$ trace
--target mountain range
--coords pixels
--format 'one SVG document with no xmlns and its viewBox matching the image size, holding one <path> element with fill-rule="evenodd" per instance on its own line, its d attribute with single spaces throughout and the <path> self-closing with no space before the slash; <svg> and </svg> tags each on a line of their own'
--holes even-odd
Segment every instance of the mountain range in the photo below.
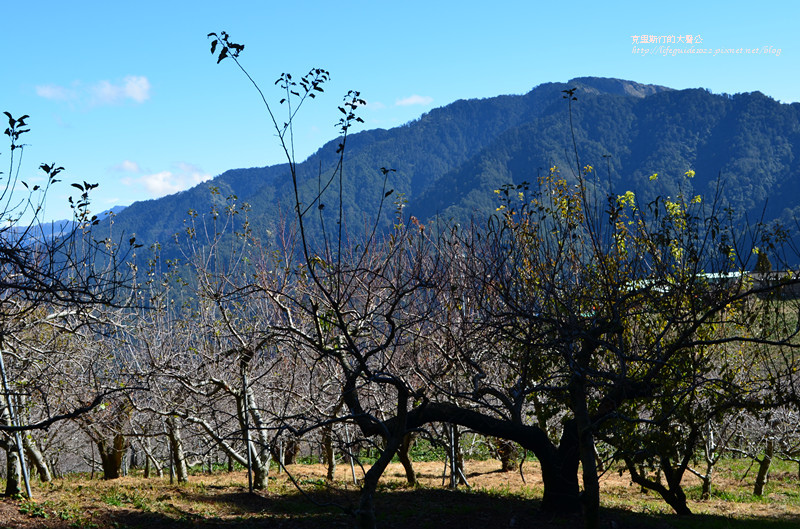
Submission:
<svg viewBox="0 0 800 529">
<path fill-rule="evenodd" d="M 486 99 L 462 100 L 433 110 L 400 127 L 357 132 L 347 137 L 341 198 L 349 224 L 355 226 L 378 215 L 378 204 L 389 188 L 406 203 L 404 211 L 425 223 L 436 217 L 463 221 L 493 213 L 497 204 L 493 190 L 510 183 L 531 182 L 555 165 L 568 177 L 583 165 L 593 165 L 598 187 L 619 194 L 632 190 L 645 201 L 682 192 L 712 196 L 721 181 L 724 203 L 750 220 L 779 219 L 794 225 L 800 213 L 800 103 L 782 104 L 761 93 L 714 94 L 704 89 L 679 90 L 612 78 L 582 77 L 563 83 L 543 83 L 524 95 L 504 95 Z M 175 234 L 185 230 L 187 219 L 207 219 L 213 208 L 219 210 L 232 202 L 249 204 L 249 221 L 255 234 L 268 240 L 276 236 L 284 220 L 293 218 L 294 197 L 287 163 L 259 168 L 233 169 L 191 189 L 155 200 L 138 202 L 100 223 L 100 229 L 114 223 L 113 232 L 123 237 L 136 236 L 138 242 L 148 245 L 158 241 L 166 255 L 178 255 L 172 245 Z M 341 140 L 334 139 L 297 166 L 302 196 L 308 206 L 338 159 L 337 150 Z M 336 208 L 317 209 L 329 227 L 337 221 Z M 383 207 L 381 225 L 389 227 L 395 207 Z M 320 202 L 337 203 L 339 191 L 327 190 Z M 575 100 L 565 99 L 565 90 L 573 90 Z M 389 168 L 388 189 L 381 168 Z M 689 181 L 684 175 L 691 170 L 696 176 Z"/>
</svg>

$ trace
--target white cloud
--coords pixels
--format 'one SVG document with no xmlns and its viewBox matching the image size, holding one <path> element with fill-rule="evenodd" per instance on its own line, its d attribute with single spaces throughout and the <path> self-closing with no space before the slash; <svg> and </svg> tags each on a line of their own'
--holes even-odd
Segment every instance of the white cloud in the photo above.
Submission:
<svg viewBox="0 0 800 529">
<path fill-rule="evenodd" d="M 124 160 L 124 161 L 112 167 L 112 169 L 116 171 L 125 172 L 131 172 L 136 173 L 140 172 L 140 168 L 137 162 L 128 160 Z"/>
<path fill-rule="evenodd" d="M 374 110 L 380 110 L 386 108 L 386 105 L 380 102 L 376 101 L 374 102 L 368 101 L 367 104 L 367 108 Z"/>
<path fill-rule="evenodd" d="M 428 105 L 433 102 L 433 98 L 428 96 L 422 96 L 415 94 L 410 96 L 396 101 L 395 105 L 398 106 L 424 105 Z"/>
<path fill-rule="evenodd" d="M 127 186 L 143 187 L 152 198 L 156 198 L 188 189 L 198 184 L 211 179 L 211 175 L 204 172 L 196 166 L 185 162 L 177 162 L 171 169 L 152 173 L 141 174 L 136 177 L 125 177 L 120 179 L 121 183 Z M 134 173 L 144 173 L 135 162 L 127 160 L 115 166 L 116 169 Z"/>
<path fill-rule="evenodd" d="M 55 85 L 42 85 L 34 87 L 37 95 L 46 99 L 67 101 L 66 100 L 74 99 L 76 94 L 67 88 Z"/>
<path fill-rule="evenodd" d="M 120 81 L 114 82 L 103 80 L 90 85 L 86 85 L 78 81 L 73 82 L 70 88 L 52 84 L 35 86 L 35 91 L 38 96 L 48 99 L 63 101 L 77 101 L 89 106 L 97 106 L 118 104 L 127 100 L 131 100 L 137 103 L 142 103 L 150 97 L 150 83 L 146 76 L 138 76 L 130 75 L 125 77 Z"/>
<path fill-rule="evenodd" d="M 184 162 L 180 162 L 176 164 L 181 173 L 184 177 L 191 185 L 195 185 L 211 179 L 211 175 L 205 173 L 198 167 Z"/>
<path fill-rule="evenodd" d="M 124 93 L 125 97 L 132 99 L 140 104 L 149 98 L 150 86 L 149 80 L 143 76 L 127 76 L 124 80 Z"/>
<path fill-rule="evenodd" d="M 114 104 L 119 98 L 120 90 L 109 82 L 104 80 L 92 86 L 90 90 L 92 94 L 92 103 L 100 105 L 105 104 Z"/>
<path fill-rule="evenodd" d="M 139 178 L 138 182 L 145 187 L 151 196 L 158 197 L 180 191 L 182 188 L 175 174 L 170 171 L 161 171 L 161 172 L 145 175 Z"/>
<path fill-rule="evenodd" d="M 140 76 L 126 76 L 121 82 L 113 83 L 107 80 L 103 80 L 90 87 L 91 97 L 91 102 L 96 105 L 103 105 L 116 104 L 125 100 L 130 99 L 138 103 L 142 103 L 149 98 L 150 83 L 146 77 Z"/>
</svg>

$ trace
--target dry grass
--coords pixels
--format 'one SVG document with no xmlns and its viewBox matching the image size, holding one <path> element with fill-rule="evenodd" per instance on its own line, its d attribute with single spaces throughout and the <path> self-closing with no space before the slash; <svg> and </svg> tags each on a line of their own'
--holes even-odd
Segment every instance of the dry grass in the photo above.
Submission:
<svg viewBox="0 0 800 529">
<path fill-rule="evenodd" d="M 295 465 L 289 469 L 306 494 L 300 494 L 283 473 L 272 473 L 269 490 L 249 496 L 244 472 L 193 475 L 187 485 L 170 485 L 167 479 L 147 479 L 131 476 L 112 481 L 96 481 L 75 475 L 49 484 L 34 485 L 35 501 L 7 500 L 0 502 L 0 528 L 126 528 L 209 527 L 232 528 L 259 527 L 351 527 L 351 518 L 333 504 L 348 508 L 357 501 L 357 488 L 353 485 L 349 466 L 339 466 L 334 484 L 325 482 L 325 469 L 319 465 Z M 466 469 L 471 488 L 451 491 L 442 487 L 443 462 L 415 463 L 421 485 L 415 488 L 407 486 L 401 465 L 393 463 L 385 474 L 377 502 L 379 526 L 390 528 L 434 528 L 535 527 L 548 528 L 581 526 L 578 517 L 545 515 L 538 510 L 543 487 L 536 463 L 525 463 L 525 484 L 518 472 L 501 473 L 498 461 L 468 461 Z M 758 527 L 778 528 L 800 527 L 800 482 L 794 472 L 776 470 L 763 499 L 750 495 L 752 476 L 744 476 L 746 469 L 732 464 L 715 478 L 716 492 L 710 500 L 699 501 L 699 482 L 686 478 L 691 510 L 701 516 L 680 518 L 671 514 L 668 506 L 653 493 L 643 494 L 624 474 L 608 473 L 602 477 L 603 525 L 616 527 L 735 528 Z"/>
</svg>

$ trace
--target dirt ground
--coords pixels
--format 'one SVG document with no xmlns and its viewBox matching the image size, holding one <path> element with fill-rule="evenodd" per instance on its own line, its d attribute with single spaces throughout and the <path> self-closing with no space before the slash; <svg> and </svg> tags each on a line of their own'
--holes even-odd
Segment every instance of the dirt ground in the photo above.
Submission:
<svg viewBox="0 0 800 529">
<path fill-rule="evenodd" d="M 233 528 L 270 527 L 352 527 L 352 518 L 347 512 L 358 500 L 349 465 L 339 465 L 333 485 L 325 481 L 325 468 L 320 465 L 293 465 L 288 470 L 304 492 L 300 494 L 284 473 L 272 473 L 268 490 L 251 495 L 247 491 L 247 479 L 244 472 L 192 475 L 188 484 L 170 485 L 168 479 L 130 476 L 111 481 L 90 480 L 76 476 L 34 486 L 34 501 L 11 498 L 0 502 L 0 529 L 73 529 L 205 527 Z M 442 485 L 443 462 L 414 463 L 421 486 L 408 487 L 401 464 L 391 464 L 385 475 L 375 502 L 379 527 L 395 529 L 526 527 L 544 528 L 581 527 L 579 516 L 545 514 L 538 509 L 543 487 L 537 463 L 527 461 L 523 467 L 524 480 L 519 472 L 501 472 L 499 461 L 467 461 L 465 468 L 470 487 L 462 486 L 455 492 Z M 766 498 L 755 500 L 742 491 L 750 485 L 734 477 L 718 476 L 715 483 L 725 493 L 706 501 L 692 500 L 689 507 L 701 516 L 682 518 L 672 515 L 668 506 L 653 493 L 645 494 L 622 473 L 606 473 L 601 480 L 603 515 L 602 527 L 628 528 L 733 527 L 800 528 L 800 484 L 795 476 L 775 476 Z M 728 525 L 732 519 L 742 524 Z M 357 466 L 357 477 L 364 475 Z"/>
</svg>

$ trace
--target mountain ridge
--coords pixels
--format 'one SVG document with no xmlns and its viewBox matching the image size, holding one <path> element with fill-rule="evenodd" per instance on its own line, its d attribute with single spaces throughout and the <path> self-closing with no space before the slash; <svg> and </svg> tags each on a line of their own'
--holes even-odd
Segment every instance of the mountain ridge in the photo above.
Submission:
<svg viewBox="0 0 800 529">
<path fill-rule="evenodd" d="M 567 170 L 575 165 L 571 138 L 574 131 L 581 164 L 594 165 L 608 181 L 609 189 L 630 188 L 646 197 L 675 194 L 682 185 L 692 192 L 708 193 L 720 172 L 729 184 L 728 203 L 749 213 L 757 210 L 760 202 L 772 198 L 771 218 L 800 214 L 798 193 L 800 137 L 800 104 L 784 105 L 758 92 L 732 95 L 714 94 L 704 89 L 681 90 L 613 78 L 577 77 L 565 83 L 542 83 L 523 95 L 503 95 L 482 99 L 459 100 L 421 115 L 418 119 L 391 129 L 372 129 L 348 135 L 345 154 L 344 205 L 348 219 L 373 218 L 384 192 L 381 167 L 393 168 L 388 185 L 407 200 L 406 212 L 426 221 L 438 215 L 457 220 L 494 211 L 492 190 L 503 184 L 535 180 L 537 174 L 555 165 Z M 265 237 L 275 233 L 280 223 L 293 215 L 293 197 L 287 163 L 258 168 L 232 169 L 203 184 L 174 195 L 136 203 L 114 217 L 115 228 L 146 243 L 165 242 L 182 229 L 190 209 L 201 215 L 225 204 L 229 196 L 251 204 L 250 221 L 255 232 Z M 336 163 L 339 139 L 326 143 L 297 166 L 303 201 L 310 203 L 320 187 L 320 167 L 325 175 Z M 563 91 L 576 88 L 572 111 L 573 130 Z M 687 184 L 681 175 L 691 169 L 699 176 Z M 654 185 L 649 178 L 654 172 L 662 175 Z M 392 221 L 387 218 L 381 222 L 387 227 Z M 336 197 L 322 196 L 323 203 Z"/>
</svg>

